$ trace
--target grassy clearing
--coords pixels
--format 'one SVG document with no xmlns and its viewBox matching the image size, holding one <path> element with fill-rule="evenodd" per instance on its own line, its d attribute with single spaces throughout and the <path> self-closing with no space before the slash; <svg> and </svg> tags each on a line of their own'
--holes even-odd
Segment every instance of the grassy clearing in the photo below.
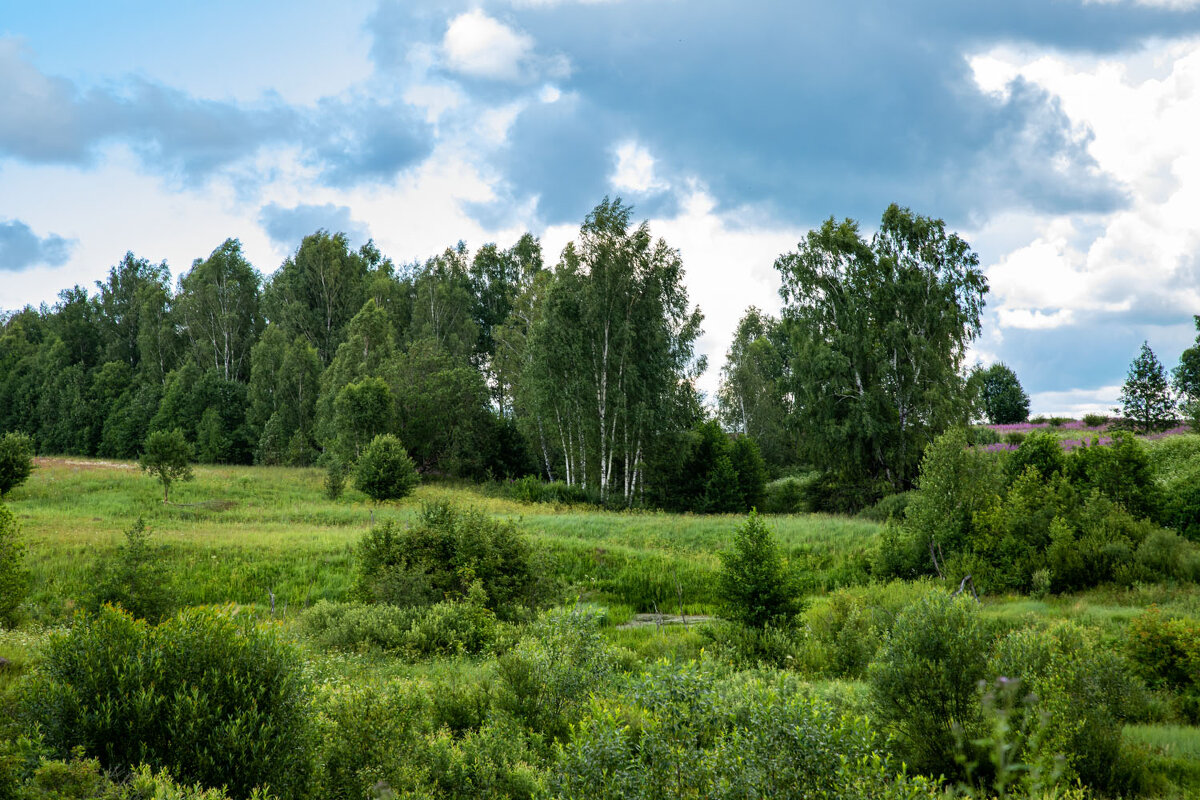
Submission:
<svg viewBox="0 0 1200 800">
<path fill-rule="evenodd" d="M 87 590 L 96 558 L 122 543 L 122 533 L 141 515 L 176 579 L 175 594 L 183 604 L 239 603 L 265 605 L 273 592 L 278 610 L 307 606 L 321 599 L 346 600 L 353 579 L 353 549 L 373 519 L 410 519 L 425 501 L 448 500 L 513 520 L 543 550 L 551 554 L 565 593 L 624 606 L 627 613 L 681 605 L 689 613 L 710 612 L 714 607 L 713 580 L 719 565 L 718 556 L 741 517 L 676 515 L 653 512 L 609 512 L 519 503 L 483 495 L 469 486 L 425 485 L 404 501 L 377 507 L 353 489 L 334 502 L 323 497 L 323 473 L 316 469 L 196 466 L 195 480 L 175 486 L 172 504 L 163 505 L 158 484 L 129 463 L 73 459 L 40 459 L 32 478 L 8 498 L 26 536 L 35 583 L 31 604 L 41 620 L 62 620 Z M 783 550 L 814 590 L 864 581 L 867 552 L 879 526 L 872 522 L 817 515 L 772 517 L 771 522 Z"/>
</svg>

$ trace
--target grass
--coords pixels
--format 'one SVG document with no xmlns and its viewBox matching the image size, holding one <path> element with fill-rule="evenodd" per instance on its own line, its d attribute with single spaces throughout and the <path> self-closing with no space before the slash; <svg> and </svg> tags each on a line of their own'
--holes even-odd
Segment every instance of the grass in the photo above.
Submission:
<svg viewBox="0 0 1200 800">
<path fill-rule="evenodd" d="M 714 581 L 721 551 L 742 517 L 677 515 L 654 512 L 612 512 L 522 503 L 484 495 L 470 487 L 438 484 L 424 485 L 406 500 L 377 507 L 353 489 L 336 501 L 324 498 L 321 470 L 271 467 L 197 466 L 194 480 L 173 486 L 171 505 L 162 504 L 159 484 L 128 462 L 42 458 L 28 482 L 11 493 L 7 501 L 21 524 L 35 581 L 31 605 L 40 621 L 64 620 L 87 592 L 96 560 L 123 542 L 122 533 L 141 515 L 176 580 L 174 591 L 182 604 L 232 603 L 266 605 L 272 592 L 278 609 L 304 607 L 322 599 L 344 600 L 352 584 L 354 547 L 374 520 L 411 520 L 425 501 L 448 500 L 513 520 L 539 549 L 550 554 L 566 594 L 628 607 L 626 614 L 668 606 L 677 611 L 681 595 L 687 613 L 709 613 L 715 608 Z M 873 522 L 818 515 L 770 517 L 782 550 L 813 591 L 864 581 L 867 555 L 878 526 Z"/>
</svg>

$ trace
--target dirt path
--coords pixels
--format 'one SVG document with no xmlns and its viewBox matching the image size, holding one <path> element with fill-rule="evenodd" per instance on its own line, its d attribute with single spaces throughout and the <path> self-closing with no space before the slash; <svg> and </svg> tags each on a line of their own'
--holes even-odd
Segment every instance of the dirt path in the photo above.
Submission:
<svg viewBox="0 0 1200 800">
<path fill-rule="evenodd" d="M 677 625 L 682 624 L 687 625 L 711 622 L 717 618 L 706 615 L 688 615 L 687 616 L 647 613 L 636 614 L 629 622 L 614 626 L 618 629 L 630 629 L 666 625 Z"/>
</svg>

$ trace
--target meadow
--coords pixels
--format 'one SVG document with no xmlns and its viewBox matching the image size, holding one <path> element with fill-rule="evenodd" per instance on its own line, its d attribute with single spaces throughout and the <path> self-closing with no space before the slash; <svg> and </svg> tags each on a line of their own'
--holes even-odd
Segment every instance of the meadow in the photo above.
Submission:
<svg viewBox="0 0 1200 800">
<path fill-rule="evenodd" d="M 244 613 L 269 621 L 304 653 L 307 677 L 332 704 L 347 691 L 420 691 L 434 700 L 433 719 L 457 720 L 462 709 L 440 710 L 436 698 L 446 693 L 469 706 L 473 691 L 492 692 L 497 679 L 495 655 L 519 641 L 524 624 L 502 627 L 493 647 L 480 652 L 399 654 L 370 647 L 330 648 L 311 638 L 304 611 L 322 603 L 345 604 L 352 599 L 357 547 L 374 525 L 414 522 L 424 504 L 446 501 L 512 522 L 528 541 L 561 604 L 580 603 L 601 613 L 601 632 L 623 670 L 634 674 L 666 658 L 672 664 L 716 659 L 730 668 L 791 672 L 815 695 L 858 713 L 867 713 L 865 665 L 885 634 L 877 623 L 857 628 L 845 619 L 845 608 L 882 608 L 890 615 L 929 588 L 930 582 L 873 584 L 870 566 L 881 524 L 857 517 L 809 514 L 767 515 L 766 522 L 806 596 L 803 631 L 787 643 L 743 642 L 715 624 L 627 626 L 632 614 L 653 611 L 711 616 L 720 612 L 716 586 L 720 558 L 744 516 L 675 514 L 519 503 L 468 484 L 425 484 L 403 501 L 376 505 L 352 489 L 335 501 L 323 495 L 323 471 L 301 467 L 196 466 L 194 480 L 174 487 L 171 504 L 163 505 L 159 486 L 132 463 L 74 458 L 39 458 L 33 476 L 5 499 L 19 522 L 33 581 L 23 626 L 0 634 L 0 655 L 14 666 L 0 673 L 0 688 L 39 664 L 46 636 L 69 625 L 95 579 L 97 565 L 115 557 L 135 519 L 144 519 L 158 562 L 166 566 L 170 593 L 176 606 L 233 605 Z M 1200 616 L 1200 592 L 1194 584 L 1142 583 L 1040 597 L 1014 594 L 982 597 L 982 617 L 996 630 L 1042 629 L 1067 620 L 1091 631 L 1102 648 L 1121 650 L 1131 622 L 1153 606 L 1168 614 Z M 1141 757 L 1147 777 L 1140 796 L 1182 799 L 1200 794 L 1200 729 L 1157 707 L 1165 701 L 1153 694 L 1124 731 L 1124 747 Z"/>
</svg>

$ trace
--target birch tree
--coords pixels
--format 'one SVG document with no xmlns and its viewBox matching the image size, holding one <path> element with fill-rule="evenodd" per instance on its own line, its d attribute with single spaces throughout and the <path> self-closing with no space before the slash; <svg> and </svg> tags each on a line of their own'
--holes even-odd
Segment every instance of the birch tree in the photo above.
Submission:
<svg viewBox="0 0 1200 800">
<path fill-rule="evenodd" d="M 879 230 L 868 243 L 853 220 L 829 221 L 809 233 L 795 252 L 784 254 L 774 263 L 783 280 L 784 317 L 795 348 L 793 367 L 794 415 L 807 456 L 818 466 L 852 479 L 882 480 L 897 490 L 912 485 L 924 447 L 951 424 L 966 423 L 970 405 L 965 386 L 964 361 L 967 347 L 978 335 L 987 282 L 968 243 L 946 230 L 944 223 L 893 205 L 886 210 Z"/>
<path fill-rule="evenodd" d="M 566 246 L 546 294 L 544 308 L 530 335 L 528 368 L 523 377 L 533 405 L 556 442 L 563 477 L 568 483 L 595 487 L 605 500 L 615 495 L 631 503 L 642 487 L 644 454 L 661 432 L 680 426 L 680 410 L 693 405 L 694 380 L 705 364 L 694 356 L 694 343 L 700 333 L 701 313 L 689 306 L 679 253 L 661 240 L 653 241 L 647 223 L 631 227 L 631 207 L 606 199 L 586 217 L 577 243 Z"/>
<path fill-rule="evenodd" d="M 229 238 L 206 259 L 194 261 L 190 271 L 180 277 L 176 305 L 180 322 L 194 354 L 196 362 L 202 369 L 215 369 L 224 380 L 247 380 L 250 369 L 250 351 L 262 326 L 259 311 L 259 296 L 260 276 L 242 255 L 240 242 Z"/>
</svg>

